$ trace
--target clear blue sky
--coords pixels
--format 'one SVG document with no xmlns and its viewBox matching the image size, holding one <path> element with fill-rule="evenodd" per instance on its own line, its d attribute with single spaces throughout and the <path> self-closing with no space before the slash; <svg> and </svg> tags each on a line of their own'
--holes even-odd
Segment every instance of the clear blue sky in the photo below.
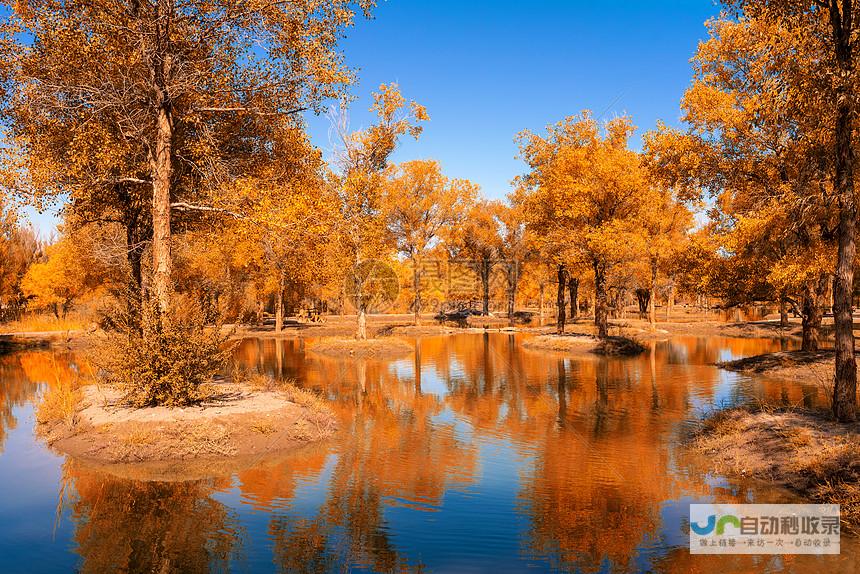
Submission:
<svg viewBox="0 0 860 574">
<path fill-rule="evenodd" d="M 691 59 L 699 41 L 706 37 L 705 21 L 720 12 L 712 0 L 591 0 L 391 0 L 380 4 L 372 21 L 359 21 L 343 44 L 349 65 L 358 68 L 359 84 L 352 89 L 359 98 L 352 110 L 352 128 L 369 125 L 369 95 L 380 83 L 397 81 L 406 97 L 424 103 L 431 117 L 420 140 L 404 144 L 393 159 L 433 158 L 439 160 L 448 176 L 468 178 L 478 183 L 487 197 L 502 198 L 510 189 L 510 181 L 525 169 L 516 157 L 515 134 L 524 129 L 535 130 L 588 108 L 605 119 L 628 113 L 639 128 L 634 146 L 640 147 L 640 134 L 662 120 L 672 125 L 679 125 L 679 100 L 691 81 Z M 319 146 L 328 147 L 327 120 L 310 118 L 311 135 Z"/>
<path fill-rule="evenodd" d="M 639 129 L 634 146 L 639 146 L 639 135 L 661 119 L 674 126 L 679 124 L 679 101 L 691 78 L 690 62 L 699 41 L 706 37 L 705 21 L 720 11 L 712 0 L 627 0 L 608 1 L 552 0 L 390 0 L 381 2 L 372 20 L 359 19 L 342 44 L 348 65 L 358 70 L 359 82 L 352 88 L 358 98 L 350 112 L 353 130 L 370 124 L 370 93 L 382 83 L 398 82 L 405 96 L 426 105 L 431 117 L 419 141 L 405 141 L 393 160 L 428 158 L 440 160 L 447 175 L 474 180 L 488 197 L 501 198 L 510 190 L 510 181 L 524 169 L 516 158 L 515 134 L 524 129 L 542 130 L 545 125 L 588 108 L 605 119 L 629 113 Z M 320 116 L 307 118 L 313 141 L 324 149 L 329 149 L 328 121 Z M 48 233 L 55 223 L 50 216 L 33 216 L 42 233 Z"/>
</svg>

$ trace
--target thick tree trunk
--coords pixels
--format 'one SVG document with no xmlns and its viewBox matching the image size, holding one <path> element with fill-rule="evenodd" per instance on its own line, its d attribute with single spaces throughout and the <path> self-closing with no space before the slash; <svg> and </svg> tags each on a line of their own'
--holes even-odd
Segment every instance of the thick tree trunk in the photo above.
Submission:
<svg viewBox="0 0 860 574">
<path fill-rule="evenodd" d="M 557 275 L 558 279 L 557 298 L 557 318 L 556 333 L 560 335 L 564 334 L 565 326 L 565 318 L 566 314 L 565 309 L 565 286 L 567 278 L 567 272 L 564 265 L 559 265 Z"/>
<path fill-rule="evenodd" d="M 284 311 L 284 307 L 283 303 L 284 299 L 284 283 L 285 279 L 283 273 L 279 273 L 278 284 L 275 303 L 275 331 L 280 333 L 283 329 Z"/>
<path fill-rule="evenodd" d="M 789 326 L 788 307 L 787 299 L 785 293 L 782 293 L 779 298 L 779 302 L 780 328 L 786 328 Z"/>
<path fill-rule="evenodd" d="M 413 257 L 413 278 L 414 300 L 414 325 L 418 326 L 421 324 L 421 320 L 420 316 L 422 303 L 421 299 L 420 278 L 419 262 L 417 257 Z"/>
<path fill-rule="evenodd" d="M 826 288 L 827 275 L 820 277 L 819 282 L 811 282 L 806 285 L 802 297 L 802 346 L 801 350 L 812 352 L 819 350 L 819 337 L 822 318 L 822 311 L 820 303 L 821 299 Z"/>
<path fill-rule="evenodd" d="M 569 316 L 571 320 L 575 320 L 578 316 L 579 304 L 578 294 L 579 278 L 568 276 L 568 288 L 570 296 L 570 307 Z"/>
<path fill-rule="evenodd" d="M 635 293 L 637 300 L 639 312 L 639 319 L 644 320 L 647 314 L 651 298 L 650 290 L 642 288 L 638 288 L 640 289 L 636 289 Z"/>
<path fill-rule="evenodd" d="M 593 266 L 595 285 L 595 324 L 598 330 L 598 336 L 604 338 L 608 336 L 608 306 L 606 288 L 606 268 L 597 261 L 593 261 Z"/>
<path fill-rule="evenodd" d="M 157 0 L 157 19 L 153 73 L 153 90 L 158 99 L 155 116 L 155 136 L 151 153 L 152 207 L 153 240 L 152 245 L 153 271 L 153 287 L 157 309 L 158 321 L 162 323 L 169 320 L 172 294 L 171 210 L 172 143 L 173 129 L 172 106 L 167 88 L 172 74 L 172 59 L 170 51 L 170 38 L 174 8 L 172 0 Z"/>
<path fill-rule="evenodd" d="M 835 361 L 835 374 L 832 407 L 834 415 L 839 421 L 847 422 L 856 420 L 856 399 L 857 381 L 852 307 L 854 268 L 856 250 L 855 235 L 857 220 L 857 211 L 854 193 L 853 165 L 854 155 L 852 142 L 853 128 L 853 58 L 854 12 L 851 0 L 835 1 L 829 2 L 829 13 L 836 59 L 838 66 L 836 105 L 837 115 L 835 130 L 835 163 L 834 186 L 838 201 L 839 213 L 837 260 L 834 285 Z"/>
<path fill-rule="evenodd" d="M 169 109 L 165 105 L 158 110 L 157 123 L 157 132 L 154 155 L 152 159 L 153 199 L 152 209 L 153 229 L 152 255 L 153 259 L 153 288 L 160 321 L 169 320 L 170 303 L 172 291 L 171 274 L 172 269 L 170 199 L 170 181 L 172 166 L 171 154 L 172 136 L 172 129 Z"/>
</svg>

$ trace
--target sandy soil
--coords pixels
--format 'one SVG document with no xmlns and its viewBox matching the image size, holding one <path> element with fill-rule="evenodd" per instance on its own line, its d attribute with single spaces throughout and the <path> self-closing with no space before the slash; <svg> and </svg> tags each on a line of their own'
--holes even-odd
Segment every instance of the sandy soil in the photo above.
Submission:
<svg viewBox="0 0 860 574">
<path fill-rule="evenodd" d="M 841 505 L 843 521 L 849 528 L 860 529 L 860 437 L 855 426 L 844 425 L 829 420 L 821 413 L 806 411 L 753 411 L 745 409 L 732 409 L 720 413 L 709 419 L 693 439 L 691 447 L 707 456 L 715 472 L 729 476 L 755 478 L 786 487 L 813 503 L 836 503 Z"/>
<path fill-rule="evenodd" d="M 216 393 L 203 405 L 184 408 L 155 408 L 135 409 L 119 405 L 120 393 L 114 389 L 92 385 L 83 387 L 83 399 L 74 424 L 70 425 L 61 422 L 40 424 L 37 430 L 55 450 L 97 463 L 169 463 L 173 461 L 220 461 L 234 457 L 255 457 L 292 449 L 310 442 L 324 439 L 334 433 L 336 425 L 333 415 L 325 409 L 299 405 L 288 400 L 279 392 L 260 391 L 244 386 L 223 384 L 216 386 Z"/>
<path fill-rule="evenodd" d="M 359 340 L 352 338 L 328 337 L 313 342 L 306 347 L 311 352 L 329 356 L 354 358 L 358 357 L 377 358 L 386 358 L 402 356 L 410 354 L 414 351 L 413 347 L 406 342 L 396 337 L 384 337 Z"/>
<path fill-rule="evenodd" d="M 646 349 L 633 339 L 617 336 L 611 336 L 605 339 L 600 339 L 593 335 L 581 333 L 567 333 L 563 335 L 550 334 L 546 335 L 539 335 L 526 339 L 523 343 L 523 347 L 534 350 L 538 350 L 562 352 L 566 354 L 589 354 L 613 356 L 630 356 L 639 354 Z"/>
<path fill-rule="evenodd" d="M 821 350 L 817 352 L 787 351 L 764 354 L 732 361 L 717 363 L 718 367 L 732 371 L 757 374 L 781 378 L 828 381 L 832 380 L 835 374 L 833 350 Z"/>
<path fill-rule="evenodd" d="M 588 334 L 576 332 L 571 332 L 564 335 L 548 334 L 543 334 L 530 337 L 524 340 L 522 344 L 523 348 L 534 350 L 553 351 L 577 354 L 587 354 L 595 349 L 599 341 L 595 336 Z"/>
</svg>

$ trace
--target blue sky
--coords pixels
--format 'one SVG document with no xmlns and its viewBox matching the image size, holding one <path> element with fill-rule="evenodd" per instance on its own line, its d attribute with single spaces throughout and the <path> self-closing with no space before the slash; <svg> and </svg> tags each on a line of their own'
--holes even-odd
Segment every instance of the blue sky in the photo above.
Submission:
<svg viewBox="0 0 860 574">
<path fill-rule="evenodd" d="M 426 105 L 431 117 L 419 141 L 405 143 L 393 158 L 398 161 L 417 158 L 439 159 L 448 176 L 467 178 L 479 183 L 486 197 L 501 198 L 510 190 L 510 180 L 523 171 L 523 164 L 516 159 L 515 135 L 523 129 L 540 130 L 546 125 L 588 108 L 605 119 L 629 113 L 639 128 L 634 146 L 640 146 L 639 136 L 661 119 L 672 125 L 679 125 L 679 100 L 691 81 L 691 59 L 699 41 L 707 37 L 704 22 L 720 11 L 712 0 L 593 1 L 565 0 L 390 0 L 380 4 L 372 21 L 359 21 L 343 44 L 348 63 L 358 69 L 359 84 L 352 89 L 358 97 L 351 114 L 353 129 L 370 124 L 369 95 L 380 83 L 397 81 L 406 97 Z M 328 148 L 328 122 L 323 118 L 308 119 L 315 143 Z"/>
<path fill-rule="evenodd" d="M 639 128 L 633 147 L 640 146 L 639 135 L 662 119 L 671 125 L 679 125 L 679 101 L 691 78 L 690 60 L 699 41 L 706 37 L 705 21 L 719 13 L 713 0 L 625 0 L 609 1 L 549 0 L 393 0 L 381 2 L 372 20 L 359 19 L 342 44 L 348 65 L 358 70 L 359 82 L 352 88 L 357 98 L 351 110 L 351 126 L 354 130 L 371 124 L 370 93 L 382 83 L 398 82 L 405 96 L 426 105 L 431 117 L 419 141 L 405 141 L 392 158 L 396 161 L 421 158 L 439 159 L 448 177 L 468 178 L 480 185 L 486 197 L 501 198 L 510 190 L 510 181 L 524 169 L 516 157 L 515 135 L 523 129 L 542 130 L 545 125 L 588 108 L 605 119 L 629 113 Z M 328 119 L 311 116 L 307 119 L 313 141 L 325 150 L 329 148 Z M 49 233 L 55 222 L 49 215 L 32 217 L 42 234 Z"/>
</svg>

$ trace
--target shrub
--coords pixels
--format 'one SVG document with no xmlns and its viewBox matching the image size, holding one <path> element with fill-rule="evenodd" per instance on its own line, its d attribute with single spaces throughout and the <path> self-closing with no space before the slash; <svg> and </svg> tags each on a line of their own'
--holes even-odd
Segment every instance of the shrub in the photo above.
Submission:
<svg viewBox="0 0 860 574">
<path fill-rule="evenodd" d="M 226 336 L 221 335 L 219 327 L 207 328 L 201 316 L 186 316 L 183 321 L 163 326 L 159 329 L 152 328 L 136 329 L 129 326 L 120 332 L 108 334 L 99 351 L 97 360 L 105 381 L 118 387 L 123 393 L 124 401 L 135 407 L 167 406 L 172 407 L 193 405 L 209 397 L 211 380 L 225 367 L 231 356 L 234 345 L 228 344 Z M 151 327 L 156 323 L 149 317 L 143 322 Z"/>
<path fill-rule="evenodd" d="M 38 423 L 43 424 L 63 423 L 69 428 L 74 428 L 78 421 L 78 410 L 83 397 L 80 380 L 76 374 L 70 377 L 62 377 L 56 374 L 54 383 L 44 394 L 36 409 L 35 417 Z M 54 360 L 55 367 L 54 372 L 59 373 Z"/>
</svg>

